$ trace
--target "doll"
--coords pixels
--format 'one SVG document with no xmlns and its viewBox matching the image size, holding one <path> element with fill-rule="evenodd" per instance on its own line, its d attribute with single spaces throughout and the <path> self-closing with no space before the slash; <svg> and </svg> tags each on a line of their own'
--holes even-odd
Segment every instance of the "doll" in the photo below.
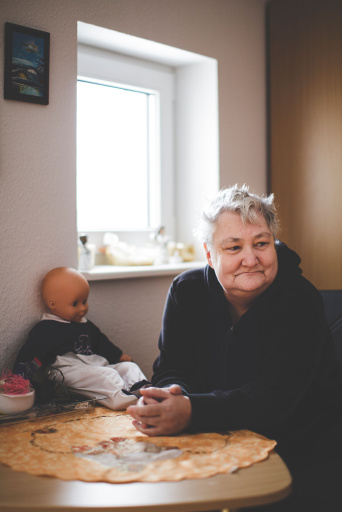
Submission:
<svg viewBox="0 0 342 512">
<path fill-rule="evenodd" d="M 108 397 L 100 401 L 106 407 L 116 410 L 122 410 L 136 402 L 139 388 L 149 384 L 145 376 L 129 355 L 113 344 L 86 316 L 88 309 L 89 284 L 82 274 L 71 267 L 57 267 L 45 274 L 42 285 L 42 296 L 48 311 L 33 328 L 18 355 L 15 365 L 15 372 L 30 378 L 40 366 L 50 366 L 50 378 L 55 379 L 71 390 L 78 391 L 91 397 L 97 392 Z"/>
</svg>

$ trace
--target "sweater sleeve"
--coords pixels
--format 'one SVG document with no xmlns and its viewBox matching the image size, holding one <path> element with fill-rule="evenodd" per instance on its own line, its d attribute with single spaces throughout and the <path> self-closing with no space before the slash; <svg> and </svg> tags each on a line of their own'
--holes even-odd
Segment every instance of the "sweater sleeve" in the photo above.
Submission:
<svg viewBox="0 0 342 512">
<path fill-rule="evenodd" d="M 260 317 L 265 325 L 261 327 L 263 354 L 261 370 L 258 377 L 238 388 L 225 391 L 217 390 L 210 393 L 189 395 L 192 406 L 192 429 L 197 430 L 227 429 L 238 429 L 245 428 L 257 430 L 267 429 L 288 421 L 294 413 L 302 417 L 312 417 L 324 408 L 325 397 L 332 396 L 340 381 L 338 364 L 333 351 L 330 333 L 325 318 L 320 295 L 311 285 L 298 289 L 294 288 L 290 293 L 284 293 L 273 308 L 269 302 L 269 310 L 265 312 L 260 311 Z"/>
<path fill-rule="evenodd" d="M 25 378 L 32 380 L 34 375 L 42 366 L 52 364 L 55 358 L 55 357 L 50 351 L 51 337 L 51 333 L 48 327 L 52 322 L 47 322 L 41 321 L 34 326 L 30 332 L 24 344 L 18 354 L 13 369 L 14 373 L 22 375 Z"/>
<path fill-rule="evenodd" d="M 194 301 L 193 297 L 203 296 L 203 277 L 199 276 L 200 272 L 187 272 L 175 279 L 171 286 L 167 297 L 163 316 L 162 327 L 159 339 L 159 355 L 153 366 L 154 374 L 152 378 L 152 385 L 160 387 L 165 387 L 176 383 L 186 392 L 194 391 L 198 392 L 201 388 L 201 382 L 205 381 L 205 372 L 208 367 L 207 362 L 207 348 L 199 341 L 206 338 L 202 328 L 202 322 L 198 321 L 204 314 L 206 306 L 206 299 Z"/>
<path fill-rule="evenodd" d="M 50 348 L 50 339 L 48 330 L 46 328 L 46 322 L 38 322 L 32 329 L 29 334 L 24 344 L 20 350 L 17 356 L 14 367 L 15 369 L 19 363 L 27 363 L 33 361 L 34 359 L 38 359 L 40 363 L 50 364 L 53 361 L 47 360 Z"/>
<path fill-rule="evenodd" d="M 102 333 L 98 327 L 90 321 L 88 320 L 91 333 L 91 338 L 94 343 L 93 349 L 95 353 L 105 358 L 111 364 L 118 363 L 123 351 L 118 347 L 111 342 L 106 335 Z"/>
</svg>

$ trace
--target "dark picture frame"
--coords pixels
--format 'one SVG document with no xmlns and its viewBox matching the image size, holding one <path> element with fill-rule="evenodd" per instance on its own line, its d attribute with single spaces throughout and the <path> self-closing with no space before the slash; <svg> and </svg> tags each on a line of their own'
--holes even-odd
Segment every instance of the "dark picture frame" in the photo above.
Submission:
<svg viewBox="0 0 342 512">
<path fill-rule="evenodd" d="M 5 25 L 5 56 L 4 79 L 4 98 L 8 99 L 48 105 L 49 101 L 49 71 L 50 49 L 50 33 L 6 22 Z"/>
</svg>

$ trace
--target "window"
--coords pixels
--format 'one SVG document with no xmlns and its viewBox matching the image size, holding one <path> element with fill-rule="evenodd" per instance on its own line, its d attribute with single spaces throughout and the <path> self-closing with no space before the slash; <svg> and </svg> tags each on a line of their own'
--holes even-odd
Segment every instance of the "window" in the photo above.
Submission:
<svg viewBox="0 0 342 512">
<path fill-rule="evenodd" d="M 125 88 L 117 84 L 95 81 L 88 78 L 78 78 L 77 90 L 77 201 L 78 231 L 148 230 L 154 228 L 160 221 L 158 208 L 157 177 L 157 161 L 158 157 L 157 144 L 159 125 L 157 114 L 158 92 Z"/>
<path fill-rule="evenodd" d="M 193 237 L 193 229 L 197 214 L 208 197 L 219 189 L 218 105 L 218 84 L 217 61 L 208 57 L 82 22 L 78 22 L 78 75 L 99 86 L 119 83 L 121 88 L 155 94 L 157 127 L 155 168 L 150 171 L 149 184 L 144 189 L 144 194 L 150 194 L 146 199 L 150 213 L 143 216 L 131 199 L 130 192 L 120 194 L 135 213 L 135 217 L 144 217 L 144 224 L 149 214 L 150 224 L 154 229 L 164 224 L 167 233 L 174 241 L 194 244 L 197 258 L 204 258 L 203 248 Z M 110 231 L 118 232 L 120 239 L 135 244 L 146 242 L 146 230 L 121 231 L 113 226 Z M 92 210 L 92 193 L 82 192 L 79 184 L 78 193 L 84 209 Z M 88 234 L 91 241 L 96 244 L 102 242 L 102 233 L 97 234 L 79 221 L 79 228 Z M 98 182 L 98 165 L 96 160 L 90 171 Z M 135 179 L 130 175 L 130 188 L 135 188 Z M 142 193 L 140 182 L 136 187 Z M 111 212 L 106 219 L 115 217 Z"/>
<path fill-rule="evenodd" d="M 79 232 L 119 232 L 121 237 L 131 233 L 156 231 L 162 225 L 167 226 L 168 232 L 174 235 L 173 218 L 174 161 L 173 132 L 174 102 L 174 70 L 170 67 L 141 60 L 96 48 L 92 48 L 80 45 L 78 51 L 77 118 L 77 220 Z"/>
</svg>

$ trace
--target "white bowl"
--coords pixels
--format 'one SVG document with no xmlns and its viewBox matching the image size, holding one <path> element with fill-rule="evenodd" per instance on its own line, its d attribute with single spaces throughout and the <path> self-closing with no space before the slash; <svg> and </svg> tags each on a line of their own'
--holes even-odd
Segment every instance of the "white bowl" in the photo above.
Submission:
<svg viewBox="0 0 342 512">
<path fill-rule="evenodd" d="M 19 395 L 0 394 L 0 413 L 9 414 L 13 414 L 25 411 L 29 409 L 33 406 L 34 402 L 35 394 L 34 390 L 28 393 Z"/>
</svg>

